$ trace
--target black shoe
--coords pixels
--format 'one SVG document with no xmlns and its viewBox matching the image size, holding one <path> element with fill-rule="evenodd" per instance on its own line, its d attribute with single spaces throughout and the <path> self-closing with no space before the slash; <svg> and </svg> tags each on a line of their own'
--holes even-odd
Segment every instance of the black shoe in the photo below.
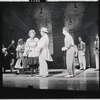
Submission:
<svg viewBox="0 0 100 100">
<path fill-rule="evenodd" d="M 19 71 L 18 72 L 17 70 L 16 75 L 19 75 Z"/>
<path fill-rule="evenodd" d="M 19 73 L 16 73 L 16 75 L 19 75 Z"/>
<path fill-rule="evenodd" d="M 84 70 L 82 67 L 80 70 Z"/>
<path fill-rule="evenodd" d="M 94 71 L 99 71 L 99 69 L 95 69 Z"/>
</svg>

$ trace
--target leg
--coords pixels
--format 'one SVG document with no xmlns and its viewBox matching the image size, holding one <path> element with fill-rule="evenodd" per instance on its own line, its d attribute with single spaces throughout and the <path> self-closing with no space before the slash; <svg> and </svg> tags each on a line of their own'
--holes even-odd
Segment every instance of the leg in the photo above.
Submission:
<svg viewBox="0 0 100 100">
<path fill-rule="evenodd" d="M 66 59 L 67 67 L 67 71 L 69 75 L 74 75 L 74 48 L 72 46 L 67 52 L 67 61 Z"/>
<path fill-rule="evenodd" d="M 86 59 L 84 54 L 83 59 L 83 68 L 85 71 L 86 67 Z"/>
<path fill-rule="evenodd" d="M 33 76 L 34 69 L 32 67 L 31 70 L 31 76 Z"/>
<path fill-rule="evenodd" d="M 19 75 L 20 72 L 19 68 L 16 73 L 16 75 Z"/>
<path fill-rule="evenodd" d="M 28 66 L 30 67 L 31 75 L 32 77 L 33 73 L 33 65 Z"/>
<path fill-rule="evenodd" d="M 14 58 L 11 58 L 10 69 L 12 73 L 14 65 L 15 59 Z"/>
<path fill-rule="evenodd" d="M 12 69 L 13 63 L 11 62 L 13 62 L 11 58 L 10 69 L 12 73 Z"/>
<path fill-rule="evenodd" d="M 38 74 L 38 64 L 35 65 L 36 74 Z"/>
<path fill-rule="evenodd" d="M 43 76 L 47 76 L 48 74 L 48 67 L 47 63 L 45 59 L 41 57 L 39 57 L 39 63 L 40 67 L 39 65 L 40 71 L 39 69 L 39 74 Z"/>
<path fill-rule="evenodd" d="M 78 53 L 78 57 L 80 68 L 81 70 L 83 68 L 82 61 L 82 51 L 79 51 Z"/>
<path fill-rule="evenodd" d="M 99 54 L 97 50 L 95 56 L 95 58 L 96 68 L 98 71 L 99 67 Z"/>
</svg>

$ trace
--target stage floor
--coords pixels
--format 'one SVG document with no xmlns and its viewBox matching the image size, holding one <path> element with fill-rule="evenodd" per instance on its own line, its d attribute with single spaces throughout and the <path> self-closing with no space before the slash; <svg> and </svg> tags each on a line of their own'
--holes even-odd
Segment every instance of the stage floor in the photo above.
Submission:
<svg viewBox="0 0 100 100">
<path fill-rule="evenodd" d="M 95 68 L 88 68 L 88 69 L 84 71 L 80 70 L 79 69 L 75 70 L 75 77 L 71 78 L 67 78 L 63 77 L 65 76 L 65 71 L 67 70 L 63 69 L 50 69 L 49 72 L 49 76 L 45 78 L 33 76 L 34 77 L 29 76 L 29 74 L 23 74 L 25 73 L 17 75 L 15 73 L 11 73 L 8 71 L 5 73 L 3 73 L 3 86 L 6 87 L 10 87 L 27 88 L 28 86 L 32 86 L 35 89 L 54 89 L 67 90 L 86 91 L 98 91 L 99 89 L 99 71 L 95 71 Z"/>
</svg>

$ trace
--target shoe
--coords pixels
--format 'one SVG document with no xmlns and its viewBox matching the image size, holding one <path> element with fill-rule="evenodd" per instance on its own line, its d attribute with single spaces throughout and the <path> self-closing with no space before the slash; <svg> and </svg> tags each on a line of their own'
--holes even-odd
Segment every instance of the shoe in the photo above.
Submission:
<svg viewBox="0 0 100 100">
<path fill-rule="evenodd" d="M 19 75 L 19 72 L 17 70 L 16 75 Z"/>
<path fill-rule="evenodd" d="M 45 78 L 49 76 L 48 75 L 44 75 L 41 77 Z"/>
<path fill-rule="evenodd" d="M 42 77 L 42 75 L 36 75 L 36 77 Z"/>
<path fill-rule="evenodd" d="M 66 75 L 65 78 L 70 78 L 74 77 L 74 75 Z"/>
<path fill-rule="evenodd" d="M 99 71 L 99 69 L 95 69 L 94 71 Z"/>
<path fill-rule="evenodd" d="M 84 68 L 82 68 L 79 70 L 84 70 Z"/>
</svg>

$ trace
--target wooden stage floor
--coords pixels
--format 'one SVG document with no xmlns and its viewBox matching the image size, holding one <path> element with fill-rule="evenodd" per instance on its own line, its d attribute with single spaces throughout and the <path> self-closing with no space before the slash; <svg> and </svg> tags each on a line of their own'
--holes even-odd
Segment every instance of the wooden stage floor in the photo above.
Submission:
<svg viewBox="0 0 100 100">
<path fill-rule="evenodd" d="M 10 87 L 27 88 L 28 86 L 32 86 L 35 89 L 49 89 L 66 90 L 70 90 L 81 91 L 79 90 L 84 91 L 98 91 L 99 89 L 99 71 L 95 71 L 95 69 L 93 68 L 89 68 L 84 71 L 80 70 L 79 69 L 75 70 L 75 77 L 71 78 L 67 78 L 63 77 L 65 76 L 65 71 L 67 70 L 63 69 L 50 69 L 49 72 L 49 77 L 45 78 L 33 76 L 34 77 L 29 76 L 29 74 L 24 74 L 24 73 L 17 75 L 14 73 L 10 73 L 8 70 L 5 74 L 4 72 L 2 76 L 3 82 L 3 86 L 6 87 Z"/>
</svg>

